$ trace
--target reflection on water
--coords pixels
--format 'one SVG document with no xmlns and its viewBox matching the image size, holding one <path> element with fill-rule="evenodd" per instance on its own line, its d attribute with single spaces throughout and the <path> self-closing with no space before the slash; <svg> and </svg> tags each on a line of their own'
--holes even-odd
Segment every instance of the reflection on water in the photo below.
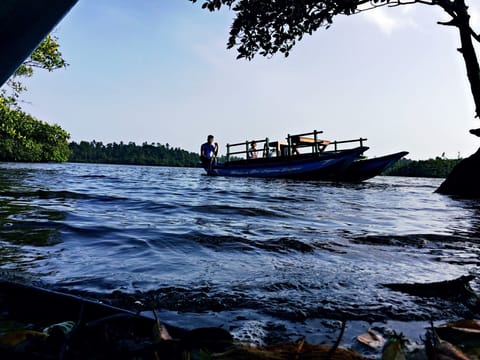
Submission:
<svg viewBox="0 0 480 360">
<path fill-rule="evenodd" d="M 400 282 L 430 282 L 451 279 L 467 274 L 477 275 L 480 261 L 480 203 L 452 198 L 432 193 L 441 181 L 433 179 L 395 178 L 380 177 L 361 184 L 341 184 L 325 182 L 205 177 L 199 169 L 73 164 L 3 164 L 0 169 L 0 269 L 24 278 L 27 282 L 33 279 L 53 288 L 82 294 L 129 307 L 140 298 L 147 308 L 159 308 L 164 319 L 189 326 L 228 325 L 240 337 L 253 333 L 264 338 L 273 331 L 288 337 L 305 333 L 316 341 L 319 327 L 327 334 L 335 334 L 338 329 L 335 320 L 352 319 L 362 321 L 447 319 L 471 315 L 469 307 L 453 298 L 423 298 L 391 291 L 380 284 Z M 475 280 L 471 284 L 478 292 L 480 284 Z"/>
<path fill-rule="evenodd" d="M 35 272 L 40 262 L 47 260 L 51 252 L 50 248 L 45 251 L 37 249 L 43 247 L 50 247 L 61 243 L 60 223 L 65 219 L 65 213 L 49 208 L 44 208 L 35 204 L 32 200 L 37 190 L 23 185 L 36 175 L 28 169 L 13 169 L 8 171 L 0 171 L 0 265 L 2 269 L 13 271 L 14 273 Z"/>
</svg>

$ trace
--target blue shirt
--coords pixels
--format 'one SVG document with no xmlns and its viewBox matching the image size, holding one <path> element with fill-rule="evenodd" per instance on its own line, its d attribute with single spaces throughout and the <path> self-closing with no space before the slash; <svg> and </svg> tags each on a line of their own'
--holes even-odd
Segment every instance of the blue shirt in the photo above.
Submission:
<svg viewBox="0 0 480 360">
<path fill-rule="evenodd" d="M 206 158 L 210 159 L 212 156 L 215 150 L 215 146 L 214 145 L 207 142 L 203 144 L 202 143 L 200 151 L 201 155 L 204 153 Z"/>
</svg>

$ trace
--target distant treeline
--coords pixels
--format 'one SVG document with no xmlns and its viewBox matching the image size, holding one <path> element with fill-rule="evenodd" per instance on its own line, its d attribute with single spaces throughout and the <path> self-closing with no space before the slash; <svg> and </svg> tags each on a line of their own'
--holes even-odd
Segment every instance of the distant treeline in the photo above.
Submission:
<svg viewBox="0 0 480 360">
<path fill-rule="evenodd" d="M 440 178 L 446 178 L 456 164 L 462 160 L 460 159 L 448 159 L 438 157 L 434 159 L 424 160 L 418 160 L 402 159 L 384 172 L 383 175 L 392 176 L 423 177 Z"/>
<path fill-rule="evenodd" d="M 186 151 L 179 148 L 172 148 L 168 144 L 164 145 L 157 143 L 153 143 L 149 144 L 145 142 L 141 145 L 136 145 L 133 141 L 126 144 L 122 142 L 118 143 L 109 143 L 105 145 L 101 142 L 91 141 L 92 142 L 82 141 L 79 143 L 71 142 L 69 146 L 72 153 L 69 159 L 72 162 L 95 163 L 148 165 L 173 166 L 195 167 L 199 166 L 199 154 Z"/>
</svg>

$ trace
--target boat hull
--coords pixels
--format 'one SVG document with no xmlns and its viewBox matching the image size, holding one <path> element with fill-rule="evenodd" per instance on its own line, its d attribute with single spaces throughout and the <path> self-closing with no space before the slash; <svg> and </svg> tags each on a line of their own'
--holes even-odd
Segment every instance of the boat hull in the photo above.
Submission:
<svg viewBox="0 0 480 360">
<path fill-rule="evenodd" d="M 337 181 L 356 182 L 361 182 L 379 175 L 389 167 L 409 153 L 405 151 L 376 158 L 353 161 L 343 172 L 339 172 L 333 179 Z"/>
<path fill-rule="evenodd" d="M 366 147 L 360 147 L 352 149 L 333 152 L 326 152 L 318 154 L 308 154 L 286 157 L 264 158 L 234 161 L 223 164 L 215 164 L 210 170 L 207 166 L 205 169 L 208 175 L 243 177 L 279 178 L 308 179 L 321 177 L 326 178 L 330 177 L 339 171 L 343 171 L 365 151 L 369 148 Z"/>
</svg>

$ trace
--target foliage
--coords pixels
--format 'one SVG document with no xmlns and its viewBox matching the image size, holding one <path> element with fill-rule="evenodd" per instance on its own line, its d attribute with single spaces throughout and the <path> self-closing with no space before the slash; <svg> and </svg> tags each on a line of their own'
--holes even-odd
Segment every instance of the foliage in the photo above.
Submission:
<svg viewBox="0 0 480 360">
<path fill-rule="evenodd" d="M 177 148 L 172 148 L 168 144 L 164 145 L 144 142 L 141 146 L 131 142 L 124 144 L 123 142 L 104 145 L 102 142 L 90 141 L 92 142 L 82 141 L 80 143 L 72 142 L 69 146 L 72 152 L 70 161 L 75 162 L 122 164 L 151 165 L 174 166 L 181 166 L 194 167 L 199 166 L 199 154 L 190 152 Z"/>
<path fill-rule="evenodd" d="M 459 163 L 462 159 L 447 159 L 438 157 L 434 159 L 424 160 L 419 160 L 401 159 L 391 167 L 384 172 L 383 175 L 392 176 L 423 177 L 440 178 L 446 178 L 455 165 Z"/>
<path fill-rule="evenodd" d="M 211 11 L 219 10 L 223 5 L 230 8 L 237 14 L 231 27 L 228 43 L 228 48 L 237 47 L 239 58 L 252 59 L 256 53 L 266 56 L 280 52 L 287 56 L 294 45 L 306 34 L 310 35 L 321 27 L 330 28 L 336 15 L 351 15 L 378 7 L 387 6 L 391 7 L 404 5 L 419 4 L 439 6 L 455 19 L 460 16 L 468 9 L 463 0 L 414 0 L 408 1 L 396 0 L 264 0 L 205 0 L 201 6 Z M 471 28 L 472 36 L 480 37 Z M 199 0 L 189 0 L 195 3 Z"/>
<path fill-rule="evenodd" d="M 59 48 L 58 38 L 49 34 L 32 53 L 21 65 L 7 82 L 6 85 L 10 88 L 10 92 L 8 94 L 7 89 L 2 89 L 1 96 L 8 101 L 9 104 L 16 104 L 21 93 L 27 90 L 26 86 L 18 79 L 31 77 L 34 73 L 35 68 L 48 70 L 49 72 L 58 69 L 67 67 L 68 65 L 63 58 Z"/>
<path fill-rule="evenodd" d="M 50 125 L 35 118 L 18 109 L 15 109 L 8 105 L 6 99 L 0 97 L 0 161 L 46 162 L 47 161 L 53 161 L 58 162 L 67 161 L 70 154 L 67 141 L 70 135 L 58 125 Z"/>
<path fill-rule="evenodd" d="M 441 25 L 456 27 L 460 33 L 461 46 L 458 50 L 463 56 L 469 82 L 476 108 L 476 116 L 480 118 L 480 68 L 473 43 L 473 39 L 480 43 L 480 33 L 476 33 L 470 23 L 470 17 L 466 0 L 203 0 L 202 7 L 212 11 L 218 10 L 224 6 L 231 8 L 235 13 L 227 45 L 228 48 L 236 47 L 238 52 L 238 58 L 252 59 L 258 53 L 264 56 L 271 56 L 278 52 L 288 56 L 294 45 L 306 35 L 310 35 L 321 27 L 329 28 L 337 15 L 351 15 L 384 6 L 395 7 L 418 4 L 439 7 L 450 16 L 450 21 L 437 23 Z M 189 0 L 195 3 L 199 0 Z"/>
</svg>

